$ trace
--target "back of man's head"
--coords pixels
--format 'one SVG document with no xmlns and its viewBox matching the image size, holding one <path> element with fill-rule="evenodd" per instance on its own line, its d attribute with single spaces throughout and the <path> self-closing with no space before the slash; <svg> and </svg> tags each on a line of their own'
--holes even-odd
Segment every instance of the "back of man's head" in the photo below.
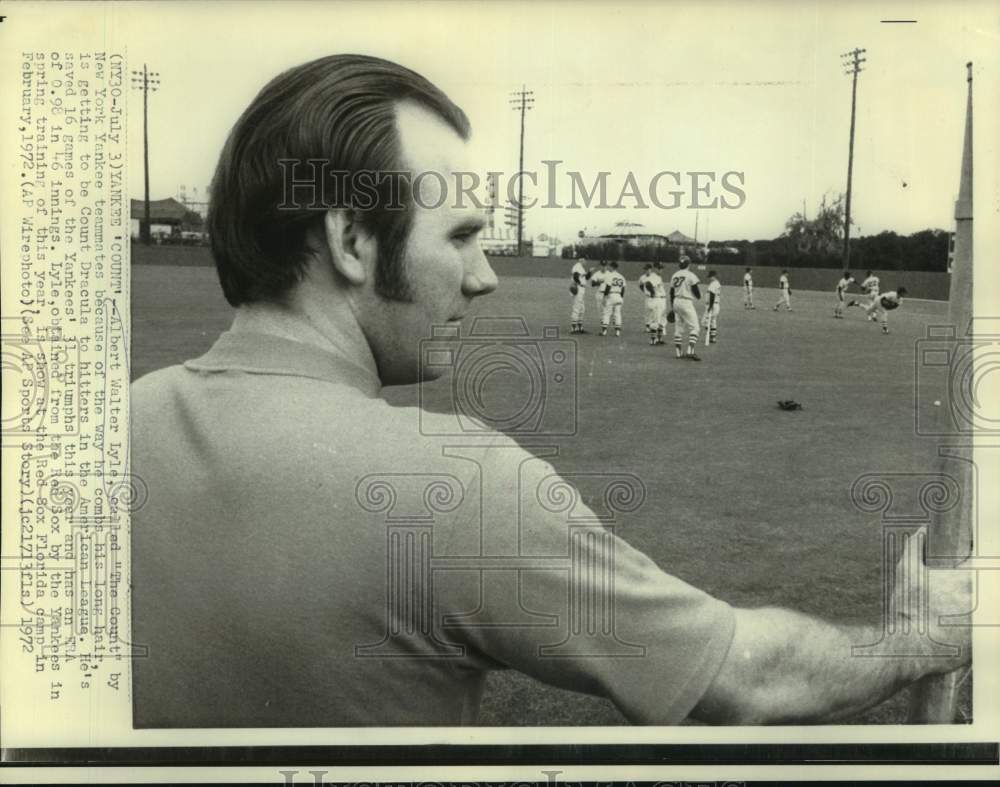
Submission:
<svg viewBox="0 0 1000 787">
<path fill-rule="evenodd" d="M 412 219 L 412 199 L 406 178 L 379 178 L 375 198 L 357 189 L 356 173 L 397 173 L 404 169 L 396 123 L 396 105 L 403 100 L 416 102 L 442 118 L 465 140 L 470 132 L 467 116 L 438 88 L 416 72 L 389 61 L 362 55 L 332 55 L 289 69 L 268 83 L 249 105 L 230 132 L 213 178 L 207 226 L 213 255 L 225 297 L 234 306 L 257 301 L 279 301 L 302 277 L 309 260 L 308 233 L 320 227 L 328 209 L 370 203 L 358 215 L 374 234 L 380 247 L 375 279 L 375 291 L 389 299 L 406 300 L 410 294 L 402 268 L 403 252 Z"/>
</svg>

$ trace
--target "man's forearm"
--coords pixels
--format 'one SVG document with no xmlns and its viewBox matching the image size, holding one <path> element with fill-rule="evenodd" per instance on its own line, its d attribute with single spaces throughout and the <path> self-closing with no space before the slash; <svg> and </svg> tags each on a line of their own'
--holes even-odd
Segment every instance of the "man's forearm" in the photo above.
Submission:
<svg viewBox="0 0 1000 787">
<path fill-rule="evenodd" d="M 870 657 L 852 655 L 852 646 L 876 643 L 884 634 L 876 628 L 833 625 L 793 611 L 769 608 L 754 610 L 737 610 L 737 626 L 730 652 L 718 676 L 692 715 L 706 722 L 722 724 L 758 724 L 835 722 L 858 714 L 882 702 L 907 684 L 926 674 L 949 671 L 962 665 L 959 660 L 924 657 Z"/>
</svg>

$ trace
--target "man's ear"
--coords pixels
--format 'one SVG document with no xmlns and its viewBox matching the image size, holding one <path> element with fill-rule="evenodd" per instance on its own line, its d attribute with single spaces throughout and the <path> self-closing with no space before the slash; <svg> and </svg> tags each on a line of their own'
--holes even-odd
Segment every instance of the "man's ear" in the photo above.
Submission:
<svg viewBox="0 0 1000 787">
<path fill-rule="evenodd" d="M 373 275 L 377 258 L 377 242 L 374 236 L 357 221 L 357 216 L 353 211 L 340 209 L 327 211 L 324 218 L 324 227 L 327 245 L 334 270 L 351 284 L 357 286 L 364 284 L 368 276 Z"/>
</svg>

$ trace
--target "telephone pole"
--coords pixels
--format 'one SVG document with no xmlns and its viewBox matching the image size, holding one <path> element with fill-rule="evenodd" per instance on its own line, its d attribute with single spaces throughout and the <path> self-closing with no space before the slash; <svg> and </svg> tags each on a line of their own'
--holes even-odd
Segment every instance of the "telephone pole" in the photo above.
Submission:
<svg viewBox="0 0 1000 787">
<path fill-rule="evenodd" d="M 533 91 L 528 91 L 523 84 L 522 89 L 511 94 L 510 103 L 513 109 L 520 112 L 520 140 L 518 173 L 523 172 L 524 150 L 525 114 L 527 110 L 531 109 L 534 102 Z M 517 210 L 517 252 L 519 257 L 523 252 L 523 200 L 524 176 L 518 176 L 519 192 Z"/>
<path fill-rule="evenodd" d="M 141 90 L 143 95 L 143 135 L 144 157 L 144 181 L 145 185 L 144 200 L 144 216 L 140 228 L 140 235 L 142 243 L 146 245 L 150 244 L 150 203 L 149 170 L 148 119 L 148 95 L 150 91 L 156 91 L 160 85 L 159 73 L 149 71 L 145 63 L 141 72 L 132 70 L 132 88 Z"/>
<path fill-rule="evenodd" d="M 863 70 L 861 64 L 867 60 L 862 56 L 867 50 L 856 48 L 851 51 L 841 55 L 843 65 L 845 69 L 845 74 L 852 75 L 852 94 L 848 166 L 845 213 L 844 250 L 843 248 L 844 269 L 848 271 L 850 260 L 850 235 L 852 183 L 854 140 L 855 131 L 857 83 L 859 73 Z"/>
</svg>

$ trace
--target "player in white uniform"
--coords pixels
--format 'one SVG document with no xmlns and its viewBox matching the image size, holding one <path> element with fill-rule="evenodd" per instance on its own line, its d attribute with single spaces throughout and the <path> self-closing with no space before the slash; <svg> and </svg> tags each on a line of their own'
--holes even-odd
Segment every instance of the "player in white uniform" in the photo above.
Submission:
<svg viewBox="0 0 1000 787">
<path fill-rule="evenodd" d="M 834 317 L 839 319 L 843 318 L 844 309 L 847 304 L 847 291 L 849 287 L 855 280 L 849 271 L 844 271 L 842 278 L 838 282 L 836 288 L 836 300 L 834 310 Z"/>
<path fill-rule="evenodd" d="M 863 308 L 868 314 L 870 319 L 874 321 L 879 318 L 868 310 L 878 302 L 880 290 L 880 279 L 869 270 L 860 286 L 862 291 L 866 293 L 869 299 L 868 303 L 862 303 L 855 299 L 852 299 L 847 306 L 857 306 Z"/>
<path fill-rule="evenodd" d="M 699 280 L 695 274 L 688 269 L 689 260 L 682 256 L 679 269 L 670 279 L 670 305 L 675 318 L 674 323 L 674 344 L 676 357 L 700 362 L 700 358 L 694 353 L 700 331 L 695 303 L 700 300 Z M 683 352 L 683 335 L 686 328 L 688 335 L 687 352 Z"/>
<path fill-rule="evenodd" d="M 747 266 L 743 279 L 743 289 L 744 309 L 755 309 L 753 302 L 753 280 L 751 268 Z"/>
<path fill-rule="evenodd" d="M 703 321 L 706 332 L 705 344 L 716 343 L 718 334 L 718 318 L 721 306 L 721 285 L 714 270 L 709 270 L 709 279 L 707 287 L 708 300 L 703 317 Z"/>
<path fill-rule="evenodd" d="M 661 275 L 663 264 L 659 261 L 654 264 L 654 269 L 648 278 L 647 287 L 651 289 L 652 293 L 651 299 L 654 305 L 654 332 L 652 344 L 663 344 L 667 324 L 666 317 L 667 310 L 666 303 L 666 288 Z"/>
<path fill-rule="evenodd" d="M 571 333 L 585 333 L 583 326 L 583 319 L 585 312 L 585 286 L 591 275 L 585 265 L 587 259 L 581 258 L 573 265 L 571 273 L 572 278 L 571 289 L 572 296 L 571 319 Z"/>
<path fill-rule="evenodd" d="M 792 311 L 790 300 L 791 293 L 787 268 L 783 270 L 778 282 L 779 290 L 779 299 L 773 310 L 778 311 L 780 306 L 784 305 L 787 311 Z"/>
<path fill-rule="evenodd" d="M 622 307 L 626 284 L 624 276 L 618 272 L 618 262 L 612 261 L 610 265 L 611 269 L 604 278 L 603 290 L 605 295 L 602 319 L 602 326 L 601 335 L 606 336 L 609 325 L 613 323 L 617 337 L 621 335 L 622 315 Z"/>
<path fill-rule="evenodd" d="M 591 271 L 591 276 L 590 280 L 591 286 L 595 288 L 595 297 L 598 319 L 603 319 L 604 302 L 605 298 L 604 289 L 604 279 L 609 273 L 607 263 L 602 260 L 599 269 Z"/>
<path fill-rule="evenodd" d="M 647 286 L 651 276 L 653 266 L 651 262 L 644 265 L 644 271 L 638 280 L 638 285 L 639 291 L 644 295 L 644 325 L 651 344 L 655 344 L 656 326 L 656 312 L 655 303 L 653 299 L 653 289 L 651 285 Z"/>
<path fill-rule="evenodd" d="M 867 316 L 874 321 L 881 321 L 882 334 L 888 334 L 887 315 L 889 311 L 893 311 L 901 305 L 903 298 L 907 295 L 907 291 L 905 287 L 901 286 L 894 291 L 890 291 L 882 294 L 873 301 L 866 309 Z"/>
</svg>

